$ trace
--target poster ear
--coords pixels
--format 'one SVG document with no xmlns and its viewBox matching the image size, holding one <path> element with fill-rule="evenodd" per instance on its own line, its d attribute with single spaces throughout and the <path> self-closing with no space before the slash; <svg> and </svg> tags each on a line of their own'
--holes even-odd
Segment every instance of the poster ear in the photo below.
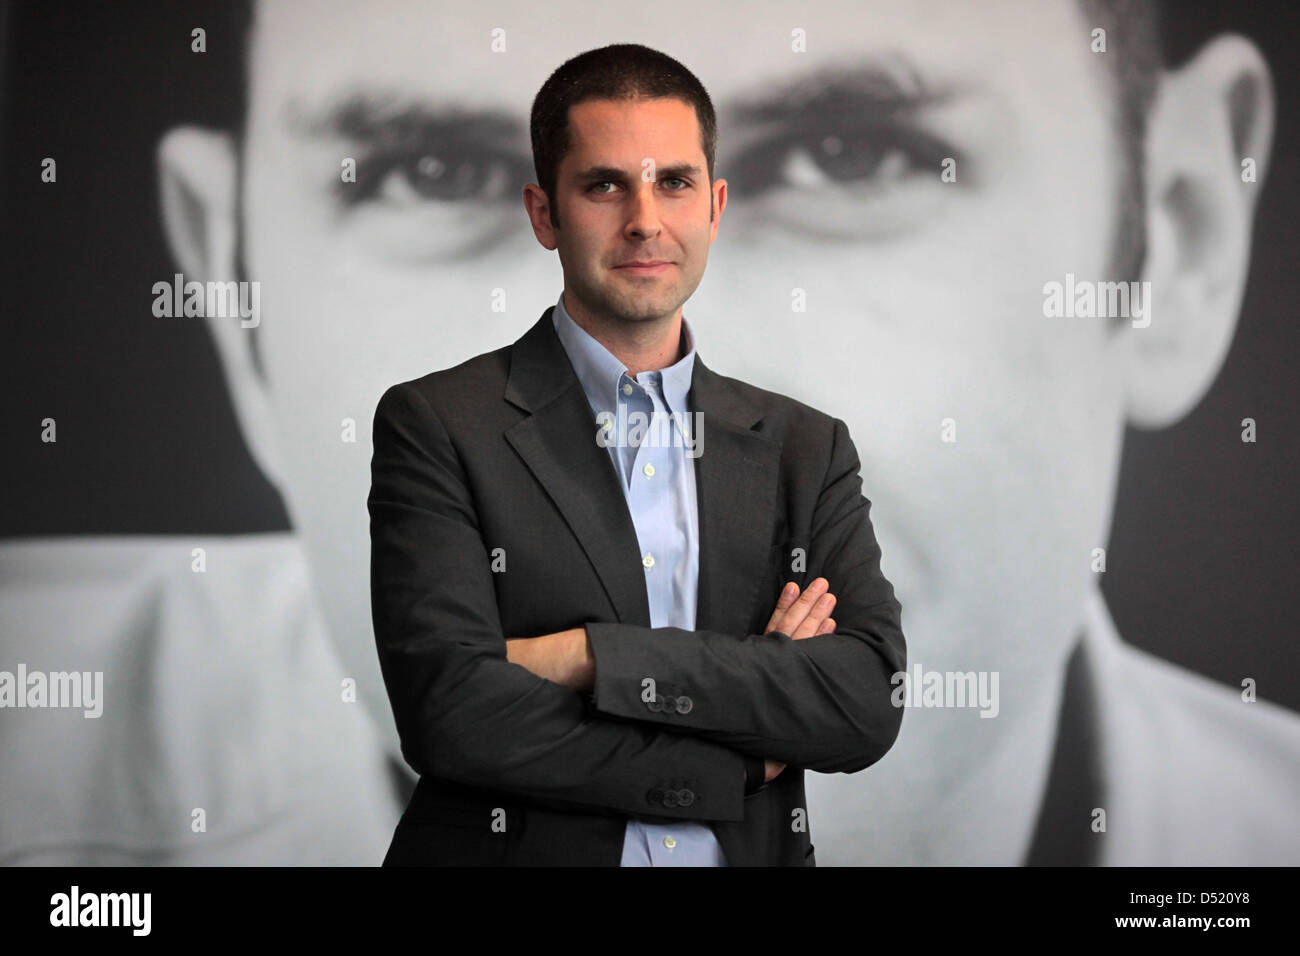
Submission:
<svg viewBox="0 0 1300 956">
<path fill-rule="evenodd" d="M 1217 377 L 1235 334 L 1251 258 L 1251 242 L 1258 197 L 1271 154 L 1274 125 L 1275 95 L 1270 71 L 1260 51 L 1244 37 L 1224 34 L 1213 39 L 1182 67 L 1163 74 L 1148 124 L 1146 166 L 1148 256 L 1143 278 L 1150 282 L 1151 321 L 1148 327 L 1126 330 L 1125 373 L 1129 421 L 1136 427 L 1163 428 L 1181 419 L 1202 399 Z"/>
<path fill-rule="evenodd" d="M 239 274 L 236 266 L 238 155 L 233 137 L 227 132 L 184 126 L 169 130 L 160 141 L 157 154 L 163 227 L 172 256 L 186 281 L 213 282 L 249 281 Z M 255 313 L 246 319 L 224 315 L 205 315 L 205 323 L 217 350 L 234 412 L 250 454 L 270 483 L 282 490 L 283 471 L 269 403 L 269 386 L 255 365 L 253 338 L 260 324 L 260 296 L 251 295 L 245 300 L 254 304 Z"/>
</svg>

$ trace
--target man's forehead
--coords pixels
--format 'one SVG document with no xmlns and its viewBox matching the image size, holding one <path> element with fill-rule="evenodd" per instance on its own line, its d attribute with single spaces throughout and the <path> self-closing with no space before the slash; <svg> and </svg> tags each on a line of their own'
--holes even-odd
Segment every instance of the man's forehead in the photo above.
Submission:
<svg viewBox="0 0 1300 956">
<path fill-rule="evenodd" d="M 444 5 L 415 0 L 383 0 L 358 5 L 350 0 L 262 0 L 257 6 L 251 68 L 253 118 L 342 136 L 365 126 L 385 110 L 402 111 L 417 103 L 439 118 L 458 111 L 467 122 L 493 124 L 479 131 L 527 141 L 527 115 L 536 92 L 556 66 L 579 52 L 616 42 L 638 42 L 676 57 L 697 75 L 711 94 L 721 128 L 774 100 L 790 100 L 835 78 L 880 89 L 893 85 L 920 95 L 1004 84 L 1009 92 L 1029 81 L 1053 83 L 1068 66 L 1069 48 L 1087 52 L 1087 29 L 1071 0 L 981 0 L 980 4 L 939 0 L 816 0 L 799 6 L 796 16 L 781 2 L 734 4 L 701 4 L 696 0 L 591 5 L 583 0 Z"/>
</svg>

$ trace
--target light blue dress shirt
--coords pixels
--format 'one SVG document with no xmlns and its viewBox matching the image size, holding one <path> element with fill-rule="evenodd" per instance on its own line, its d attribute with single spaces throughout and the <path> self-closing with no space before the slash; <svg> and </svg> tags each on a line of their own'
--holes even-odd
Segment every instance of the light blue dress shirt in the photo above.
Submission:
<svg viewBox="0 0 1300 956">
<path fill-rule="evenodd" d="M 684 316 L 681 323 L 687 352 L 678 362 L 660 371 L 643 371 L 634 378 L 628 375 L 626 366 L 573 320 L 565 310 L 562 292 L 553 313 L 553 324 L 599 424 L 613 418 L 606 440 L 611 459 L 621 480 L 642 556 L 652 628 L 671 626 L 693 631 L 696 625 L 699 533 L 694 461 L 682 435 L 670 440 L 671 429 L 684 428 L 686 436 L 692 433 L 687 399 L 695 360 L 694 337 Z M 726 858 L 711 827 L 691 820 L 664 826 L 630 818 L 625 831 L 621 866 L 726 866 Z M 637 438 L 635 411 L 644 414 L 644 421 L 657 421 L 637 446 L 623 437 Z"/>
</svg>

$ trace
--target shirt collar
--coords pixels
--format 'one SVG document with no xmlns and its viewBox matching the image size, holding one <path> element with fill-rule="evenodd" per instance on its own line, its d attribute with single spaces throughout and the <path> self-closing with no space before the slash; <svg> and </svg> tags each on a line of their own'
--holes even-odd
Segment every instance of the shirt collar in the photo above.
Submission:
<svg viewBox="0 0 1300 956">
<path fill-rule="evenodd" d="M 1155 822 L 1169 818 L 1158 794 L 1166 778 L 1154 770 L 1167 760 L 1158 743 L 1162 734 L 1155 732 L 1161 713 L 1146 696 L 1153 675 L 1143 664 L 1154 659 L 1121 638 L 1099 586 L 1093 585 L 1086 598 L 1083 644 L 1088 741 L 1104 791 L 1104 804 L 1113 818 L 1147 821 L 1143 832 L 1126 832 L 1126 841 L 1105 840 L 1099 865 L 1124 865 L 1130 852 L 1134 861 L 1152 858 L 1146 854 L 1162 825 Z M 1169 665 L 1164 663 L 1158 669 L 1168 673 Z"/>
<path fill-rule="evenodd" d="M 553 325 L 593 409 L 598 412 L 603 410 L 614 411 L 618 399 L 618 389 L 628 368 L 575 321 L 565 309 L 561 292 L 553 314 Z M 671 412 L 686 412 L 695 358 L 695 336 L 684 315 L 681 322 L 686 345 L 686 354 L 674 364 L 655 373 L 641 373 L 648 379 L 655 375 L 660 377 L 663 400 Z"/>
</svg>

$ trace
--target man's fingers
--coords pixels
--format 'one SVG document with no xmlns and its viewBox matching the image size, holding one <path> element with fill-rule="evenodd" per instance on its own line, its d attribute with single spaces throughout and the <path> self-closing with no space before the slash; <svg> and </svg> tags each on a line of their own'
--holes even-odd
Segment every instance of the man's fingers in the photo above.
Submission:
<svg viewBox="0 0 1300 956">
<path fill-rule="evenodd" d="M 764 633 L 769 633 L 775 630 L 784 613 L 794 602 L 798 596 L 799 592 L 797 584 L 789 581 L 782 590 L 777 602 L 776 608 L 772 614 Z"/>
<path fill-rule="evenodd" d="M 770 782 L 784 770 L 786 764 L 769 759 L 765 759 L 765 782 Z"/>
<path fill-rule="evenodd" d="M 795 640 L 816 636 L 821 626 L 830 615 L 837 600 L 833 594 L 827 593 L 820 596 L 801 624 L 789 635 Z"/>
<path fill-rule="evenodd" d="M 816 605 L 817 600 L 829 590 L 829 582 L 824 578 L 819 577 L 809 584 L 794 602 L 782 614 L 779 610 L 774 616 L 777 620 L 773 629 L 782 633 L 793 636 L 794 631 L 803 623 Z"/>
<path fill-rule="evenodd" d="M 799 640 L 814 636 L 819 636 L 832 634 L 835 632 L 836 624 L 833 618 L 827 617 L 818 628 L 815 634 L 807 634 L 801 629 L 796 628 L 796 633 L 791 635 L 792 639 Z"/>
</svg>

